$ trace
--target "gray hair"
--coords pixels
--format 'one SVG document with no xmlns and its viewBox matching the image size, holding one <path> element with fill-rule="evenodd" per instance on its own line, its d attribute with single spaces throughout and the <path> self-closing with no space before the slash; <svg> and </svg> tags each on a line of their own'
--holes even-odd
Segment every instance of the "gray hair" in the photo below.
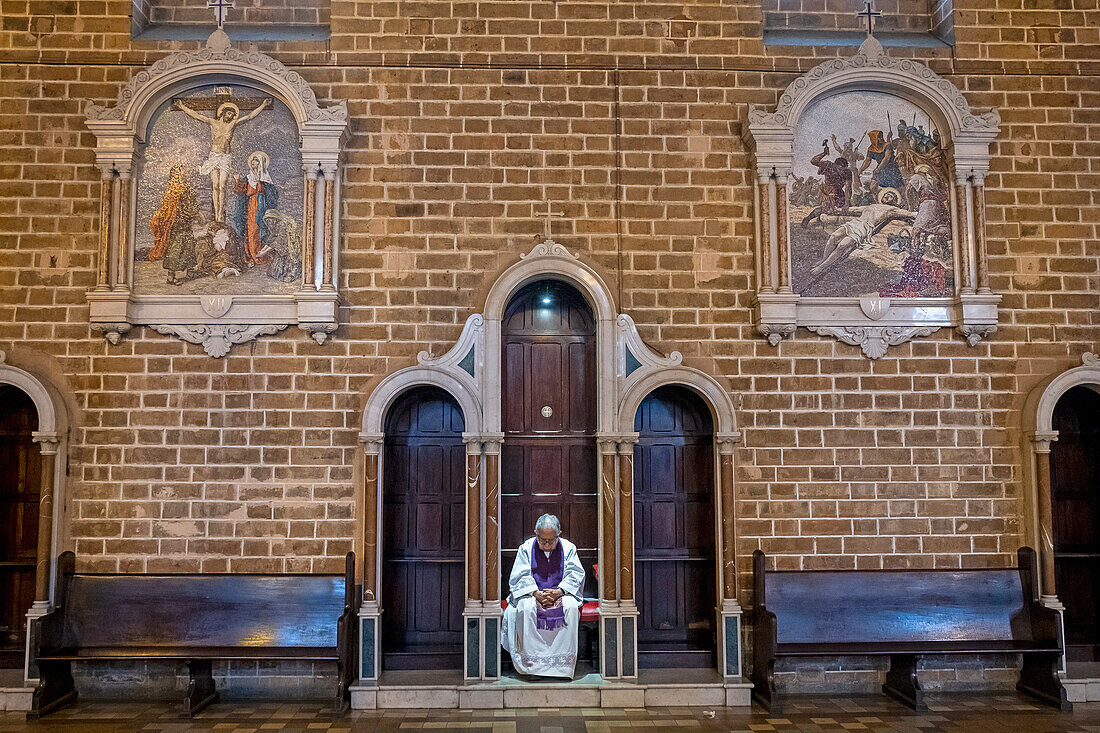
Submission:
<svg viewBox="0 0 1100 733">
<path fill-rule="evenodd" d="M 545 513 L 536 520 L 535 527 L 536 535 L 539 530 L 546 529 L 553 529 L 560 537 L 561 531 L 561 527 L 559 519 L 554 515 L 547 513 Z"/>
</svg>

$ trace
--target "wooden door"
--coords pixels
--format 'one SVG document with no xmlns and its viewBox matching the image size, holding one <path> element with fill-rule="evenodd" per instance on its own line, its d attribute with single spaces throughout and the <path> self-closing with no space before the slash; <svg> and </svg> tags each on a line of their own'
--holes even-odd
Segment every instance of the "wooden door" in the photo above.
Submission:
<svg viewBox="0 0 1100 733">
<path fill-rule="evenodd" d="M 597 454 L 595 441 L 596 419 L 596 329 L 590 306 L 576 290 L 561 282 L 543 281 L 526 286 L 514 296 L 505 312 L 502 326 L 503 356 L 502 422 L 505 435 L 501 459 L 501 501 L 500 508 L 502 593 L 507 596 L 508 580 L 518 545 L 533 534 L 534 521 L 543 513 L 555 514 L 562 521 L 562 535 L 576 545 L 587 576 L 585 597 L 596 597 L 593 564 L 597 562 Z"/>
<path fill-rule="evenodd" d="M 22 666 L 22 653 L 25 637 L 25 615 L 34 601 L 38 532 L 41 461 L 40 448 L 32 441 L 32 432 L 37 429 L 37 412 L 32 400 L 24 392 L 10 385 L 0 385 L 0 576 L 3 589 L 3 601 L 0 605 L 0 666 Z"/>
<path fill-rule="evenodd" d="M 459 406 L 450 395 L 434 387 L 415 388 L 397 399 L 387 415 L 383 458 L 382 535 L 382 664 L 384 669 L 462 669 L 462 612 L 464 604 L 465 469 L 464 420 Z"/>
<path fill-rule="evenodd" d="M 1058 431 L 1058 439 L 1051 444 L 1052 498 L 1056 591 L 1065 608 L 1064 618 L 1068 661 L 1100 661 L 1100 537 L 1100 396 L 1089 387 L 1077 386 L 1066 392 L 1055 407 L 1052 427 Z"/>
<path fill-rule="evenodd" d="M 639 668 L 712 667 L 716 664 L 716 585 L 713 434 L 710 412 L 700 398 L 683 387 L 662 387 L 648 395 L 639 407 L 634 424 L 640 438 L 634 453 L 635 509 L 635 546 L 637 602 L 640 611 L 638 634 Z"/>
</svg>

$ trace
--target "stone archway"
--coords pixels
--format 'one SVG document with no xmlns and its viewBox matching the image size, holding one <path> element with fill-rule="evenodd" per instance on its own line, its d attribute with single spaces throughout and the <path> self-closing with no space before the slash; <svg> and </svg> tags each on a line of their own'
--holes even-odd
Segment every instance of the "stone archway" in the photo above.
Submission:
<svg viewBox="0 0 1100 733">
<path fill-rule="evenodd" d="M 42 458 L 34 601 L 27 615 L 28 623 L 44 615 L 51 609 L 55 591 L 54 559 L 59 552 L 60 517 L 63 504 L 63 469 L 65 436 L 68 428 L 66 411 L 56 391 L 29 372 L 6 363 L 6 354 L 0 350 L 0 383 L 12 385 L 27 395 L 31 400 L 37 413 L 38 429 L 32 433 L 33 440 L 40 446 Z M 37 666 L 30 654 L 31 636 L 28 632 L 24 677 L 27 681 L 38 678 Z"/>
</svg>

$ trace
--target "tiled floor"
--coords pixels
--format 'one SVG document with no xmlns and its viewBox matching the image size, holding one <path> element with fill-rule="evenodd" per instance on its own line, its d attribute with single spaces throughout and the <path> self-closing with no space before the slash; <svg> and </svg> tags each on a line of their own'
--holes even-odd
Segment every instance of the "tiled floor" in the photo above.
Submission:
<svg viewBox="0 0 1100 733">
<path fill-rule="evenodd" d="M 937 733 L 964 731 L 979 733 L 1100 733 L 1100 704 L 1078 705 L 1072 714 L 1062 714 L 1008 693 L 995 695 L 934 695 L 929 713 L 916 714 L 885 697 L 793 697 L 784 715 L 770 715 L 759 709 L 654 708 L 650 709 L 537 709 L 481 711 L 420 710 L 416 711 L 361 711 L 338 716 L 322 704 L 269 704 L 219 703 L 192 720 L 181 719 L 178 705 L 84 702 L 36 722 L 26 722 L 21 713 L 0 713 L 0 733 L 23 731 L 77 731 L 87 733 L 126 731 L 216 731 L 225 733 L 251 731 L 391 731 L 441 729 L 511 733 L 553 733 L 619 731 L 731 731 L 792 733 L 806 731 L 876 731 L 894 733 Z"/>
</svg>

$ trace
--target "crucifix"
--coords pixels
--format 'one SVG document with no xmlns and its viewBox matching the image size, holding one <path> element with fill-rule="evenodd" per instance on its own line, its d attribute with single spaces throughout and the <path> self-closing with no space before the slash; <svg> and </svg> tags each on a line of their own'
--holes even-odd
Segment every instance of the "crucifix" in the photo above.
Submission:
<svg viewBox="0 0 1100 733">
<path fill-rule="evenodd" d="M 557 218 L 561 218 L 565 216 L 565 214 L 561 212 L 556 213 L 552 211 L 552 206 L 550 202 L 546 202 L 546 212 L 543 214 L 538 214 L 544 218 L 544 240 L 550 240 L 551 238 L 550 226 L 552 217 Z"/>
<path fill-rule="evenodd" d="M 222 28 L 225 20 L 225 12 L 227 9 L 234 8 L 235 0 L 208 0 L 208 9 L 214 9 L 216 13 L 216 17 L 219 28 Z"/>
<path fill-rule="evenodd" d="M 856 16 L 865 17 L 867 21 L 867 30 L 868 36 L 873 36 L 873 18 L 883 15 L 878 11 L 873 11 L 871 1 L 867 0 L 864 11 L 856 14 L 858 15 Z"/>
</svg>

